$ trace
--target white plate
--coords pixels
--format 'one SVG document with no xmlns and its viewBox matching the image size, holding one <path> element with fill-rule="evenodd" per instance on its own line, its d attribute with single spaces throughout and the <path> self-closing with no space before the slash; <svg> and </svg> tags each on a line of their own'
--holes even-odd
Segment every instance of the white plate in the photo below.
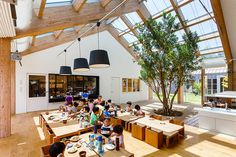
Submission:
<svg viewBox="0 0 236 157">
<path fill-rule="evenodd" d="M 105 144 L 105 146 L 104 147 L 108 150 L 114 150 L 115 149 L 115 145 L 111 144 Z"/>
<path fill-rule="evenodd" d="M 68 153 L 72 153 L 70 154 L 77 152 L 78 150 L 78 148 L 76 147 L 72 147 L 68 149 L 67 148 Z"/>
<path fill-rule="evenodd" d="M 80 140 L 80 137 L 78 136 L 74 136 L 70 138 L 70 141 L 75 142 L 76 142 Z"/>
</svg>

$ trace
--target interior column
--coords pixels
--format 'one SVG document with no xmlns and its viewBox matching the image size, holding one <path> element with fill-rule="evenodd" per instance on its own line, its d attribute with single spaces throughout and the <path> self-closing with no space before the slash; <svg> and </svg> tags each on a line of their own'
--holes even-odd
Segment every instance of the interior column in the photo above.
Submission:
<svg viewBox="0 0 236 157">
<path fill-rule="evenodd" d="M 11 132 L 11 69 L 10 42 L 11 41 L 10 38 L 0 38 L 0 89 L 1 87 L 0 92 L 0 138 L 10 136 Z"/>
</svg>

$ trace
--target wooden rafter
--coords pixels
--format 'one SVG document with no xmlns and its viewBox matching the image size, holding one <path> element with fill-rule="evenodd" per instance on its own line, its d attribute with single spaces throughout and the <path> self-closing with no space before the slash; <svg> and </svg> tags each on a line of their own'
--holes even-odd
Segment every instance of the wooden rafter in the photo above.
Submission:
<svg viewBox="0 0 236 157">
<path fill-rule="evenodd" d="M 55 30 L 54 35 L 56 39 L 60 37 L 59 36 L 63 33 L 63 30 L 58 30 L 60 31 L 56 31 Z"/>
<path fill-rule="evenodd" d="M 190 31 L 189 27 L 185 27 L 187 26 L 186 21 L 183 14 L 181 10 L 178 6 L 178 4 L 176 0 L 170 0 L 172 7 L 173 7 L 176 14 L 186 34 L 187 33 Z"/>
<path fill-rule="evenodd" d="M 137 37 L 139 36 L 139 33 L 135 30 L 133 25 L 132 24 L 125 15 L 123 15 L 119 17 L 122 19 L 122 20 L 134 35 Z"/>
<path fill-rule="evenodd" d="M 38 18 L 42 18 L 43 16 L 46 3 L 46 0 L 35 0 L 34 3 L 34 8 L 35 12 L 38 17 Z"/>
<path fill-rule="evenodd" d="M 101 0 L 100 2 L 102 6 L 102 7 L 106 7 L 112 0 Z"/>
<path fill-rule="evenodd" d="M 49 32 L 53 32 L 59 30 L 76 26 L 83 24 L 92 23 L 90 22 L 96 21 L 102 18 L 108 13 L 112 10 L 118 5 L 121 4 L 116 1 L 112 1 L 106 8 L 107 9 L 103 9 L 100 3 L 85 3 L 78 14 L 74 9 L 72 6 L 68 6 L 56 7 L 45 8 L 44 13 L 44 18 L 42 19 L 33 16 L 31 22 L 31 23 L 27 28 L 23 29 L 19 29 L 17 30 L 17 34 L 15 38 L 20 38 L 28 36 L 32 36 L 42 34 Z M 140 3 L 136 0 L 129 0 L 123 5 L 125 6 L 121 7 L 108 17 L 106 18 L 109 18 L 119 16 L 123 14 L 128 13 L 135 11 L 140 7 Z"/>
<path fill-rule="evenodd" d="M 117 41 L 118 42 L 130 53 L 130 55 L 134 57 L 135 60 L 137 57 L 135 54 L 135 53 L 132 48 L 131 49 L 128 45 L 130 44 L 123 38 L 120 38 L 119 35 L 118 31 L 112 26 L 111 25 L 107 27 L 109 28 L 107 29 L 108 31 Z"/>
<path fill-rule="evenodd" d="M 56 39 L 54 35 L 55 34 L 39 38 L 37 38 L 36 37 L 34 46 L 29 47 L 29 48 L 21 53 L 23 56 L 31 54 L 42 50 L 57 46 L 74 40 L 80 36 L 84 31 L 82 31 L 78 33 L 77 34 L 75 30 L 70 30 L 66 31 L 65 31 Z M 91 35 L 95 33 L 97 33 L 97 29 L 93 29 L 85 35 L 82 37 L 85 37 Z M 108 28 L 104 25 L 101 25 L 100 31 L 103 31 L 107 29 Z"/>
<path fill-rule="evenodd" d="M 73 3 L 72 4 L 75 10 L 75 11 L 79 12 L 83 6 L 86 2 L 86 0 L 73 0 Z"/>
<path fill-rule="evenodd" d="M 141 4 L 139 9 L 136 11 L 139 16 L 142 20 L 144 23 L 149 17 L 150 19 L 151 15 L 150 13 L 144 4 Z"/>
<path fill-rule="evenodd" d="M 231 50 L 230 46 L 227 32 L 225 23 L 224 19 L 221 5 L 220 0 L 211 0 L 211 3 L 212 7 L 215 17 L 216 22 L 218 26 L 218 29 L 220 36 L 223 48 L 224 48 L 225 58 L 226 56 L 227 63 L 230 63 L 232 58 Z"/>
<path fill-rule="evenodd" d="M 32 36 L 31 45 L 32 46 L 34 46 L 36 38 L 36 36 Z"/>
</svg>

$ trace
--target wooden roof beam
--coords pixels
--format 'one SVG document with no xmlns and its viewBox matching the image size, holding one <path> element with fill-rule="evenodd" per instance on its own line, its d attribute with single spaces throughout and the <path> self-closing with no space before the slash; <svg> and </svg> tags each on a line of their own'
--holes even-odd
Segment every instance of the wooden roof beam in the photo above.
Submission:
<svg viewBox="0 0 236 157">
<path fill-rule="evenodd" d="M 73 0 L 72 4 L 75 10 L 75 11 L 79 12 L 83 6 L 86 2 L 86 0 Z"/>
<path fill-rule="evenodd" d="M 139 36 L 139 34 L 134 28 L 134 27 L 127 17 L 124 15 L 120 16 L 120 17 L 122 20 L 134 35 L 137 37 Z"/>
<path fill-rule="evenodd" d="M 231 63 L 232 59 L 232 57 L 230 45 L 227 32 L 225 23 L 223 14 L 220 0 L 210 0 L 211 2 L 212 7 L 214 15 L 215 15 L 215 19 L 218 26 L 218 29 L 220 36 L 223 48 L 224 48 L 224 52 L 225 54 L 226 60 L 228 64 Z"/>
<path fill-rule="evenodd" d="M 20 38 L 28 36 L 32 36 L 52 32 L 59 30 L 63 30 L 63 29 L 72 27 L 97 21 L 102 18 L 108 13 L 112 10 L 118 5 L 121 4 L 117 1 L 112 1 L 105 9 L 99 4 L 101 3 L 85 3 L 78 14 L 74 9 L 73 6 L 69 6 L 55 7 L 45 8 L 44 12 L 44 16 L 42 20 L 33 16 L 31 23 L 27 28 L 21 29 L 17 29 L 17 34 L 15 38 Z M 108 17 L 107 18 L 107 19 L 113 17 L 119 16 L 123 14 L 128 13 L 135 11 L 140 7 L 140 3 L 136 0 L 128 0 L 125 4 Z"/>
<path fill-rule="evenodd" d="M 42 18 L 43 16 L 46 3 L 46 0 L 35 0 L 34 3 L 34 10 L 38 18 Z"/>
<path fill-rule="evenodd" d="M 54 34 L 47 36 L 39 38 L 36 38 L 33 47 L 32 45 L 26 50 L 20 53 L 24 56 L 40 51 L 66 43 L 77 39 L 86 29 L 85 30 L 78 33 L 75 30 L 65 31 L 57 38 L 56 39 Z M 97 33 L 97 29 L 93 29 L 83 36 L 84 37 Z M 101 25 L 100 31 L 103 31 L 107 29 L 107 26 L 103 25 Z"/>
<path fill-rule="evenodd" d="M 106 7 L 112 0 L 100 0 L 100 2 L 102 6 L 102 7 Z"/>
<path fill-rule="evenodd" d="M 56 31 L 55 30 L 54 35 L 56 39 L 60 37 L 59 36 L 63 33 L 63 30 L 58 30 L 60 31 Z"/>
</svg>

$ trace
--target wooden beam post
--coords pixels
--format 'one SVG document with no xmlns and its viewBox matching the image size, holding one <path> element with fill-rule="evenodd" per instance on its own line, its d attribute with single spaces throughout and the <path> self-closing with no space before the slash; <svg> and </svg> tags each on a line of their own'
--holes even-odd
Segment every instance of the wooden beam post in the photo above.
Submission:
<svg viewBox="0 0 236 157">
<path fill-rule="evenodd" d="M 204 94 L 205 90 L 205 70 L 203 67 L 201 70 L 201 104 L 204 105 L 205 97 L 204 99 L 205 92 Z"/>
<path fill-rule="evenodd" d="M 232 57 L 231 50 L 228 38 L 228 36 L 225 23 L 223 14 L 220 0 L 210 0 L 211 2 L 212 7 L 214 15 L 218 28 L 219 34 L 221 39 L 222 45 L 224 49 L 225 56 L 228 64 L 230 64 Z"/>
<path fill-rule="evenodd" d="M 0 38 L 0 82 L 0 89 L 1 87 L 0 94 L 1 95 L 0 102 L 0 138 L 6 137 L 10 136 L 11 132 L 11 66 L 10 47 L 10 38 Z"/>
</svg>

